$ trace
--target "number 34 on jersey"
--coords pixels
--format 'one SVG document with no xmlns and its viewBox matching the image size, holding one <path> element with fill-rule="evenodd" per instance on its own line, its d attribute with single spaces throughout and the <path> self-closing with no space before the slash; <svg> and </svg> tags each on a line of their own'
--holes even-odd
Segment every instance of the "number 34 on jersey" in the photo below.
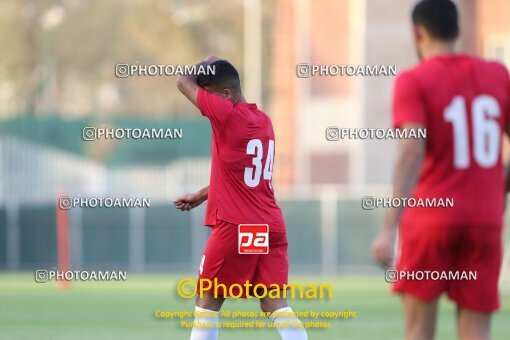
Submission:
<svg viewBox="0 0 510 340">
<path fill-rule="evenodd" d="M 273 168 L 275 143 L 273 139 L 268 141 L 265 164 L 264 167 L 262 163 L 264 152 L 264 147 L 262 141 L 259 139 L 252 139 L 247 143 L 246 154 L 255 156 L 252 159 L 252 167 L 246 167 L 244 174 L 244 181 L 246 185 L 253 188 L 259 185 L 261 178 L 269 181 L 269 187 L 271 188 L 271 183 Z"/>
</svg>

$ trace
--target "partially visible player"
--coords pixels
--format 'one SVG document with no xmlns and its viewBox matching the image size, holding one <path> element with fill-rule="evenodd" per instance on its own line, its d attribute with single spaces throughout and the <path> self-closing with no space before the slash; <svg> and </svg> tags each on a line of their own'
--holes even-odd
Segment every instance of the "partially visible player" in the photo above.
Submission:
<svg viewBox="0 0 510 340">
<path fill-rule="evenodd" d="M 393 98 L 393 121 L 395 127 L 406 129 L 427 128 L 427 139 L 408 139 L 401 142 L 394 172 L 393 198 L 453 198 L 454 208 L 391 208 L 385 218 L 384 225 L 373 243 L 372 252 L 375 260 L 387 268 L 391 265 L 394 242 L 398 224 L 399 242 L 396 270 L 404 272 L 435 271 L 441 273 L 476 272 L 476 280 L 413 280 L 411 275 L 393 284 L 392 290 L 401 294 L 404 308 L 406 339 L 430 339 L 434 337 L 438 297 L 444 292 L 458 306 L 457 326 L 460 339 L 490 339 L 490 315 L 499 308 L 498 282 L 502 253 L 502 229 L 505 193 L 504 176 L 501 153 L 502 137 L 508 132 L 510 107 L 510 83 L 508 71 L 500 63 L 487 61 L 467 55 L 455 53 L 454 45 L 459 33 L 457 8 L 451 0 L 424 0 L 415 5 L 412 15 L 415 42 L 421 62 L 416 66 L 400 74 L 396 80 Z"/>
<path fill-rule="evenodd" d="M 271 182 L 274 160 L 275 138 L 270 118 L 253 103 L 247 103 L 242 93 L 238 72 L 228 61 L 209 56 L 201 65 L 210 64 L 214 67 L 214 74 L 178 77 L 177 88 L 209 119 L 213 131 L 211 145 L 212 162 L 209 186 L 194 194 L 183 196 L 173 201 L 177 209 L 187 211 L 208 200 L 204 224 L 213 228 L 205 249 L 199 271 L 199 280 L 215 280 L 229 288 L 234 285 L 244 285 L 248 282 L 253 286 L 260 284 L 270 288 L 277 284 L 282 290 L 288 279 L 287 241 L 285 223 L 280 209 L 276 203 Z M 304 340 L 308 337 L 302 324 L 292 311 L 284 297 L 274 298 L 267 296 L 260 299 L 260 308 L 269 314 L 283 340 Z M 240 224 L 269 224 L 268 242 L 269 254 L 240 254 L 238 247 L 241 236 L 237 231 Z M 196 311 L 207 315 L 194 317 L 197 325 L 202 322 L 218 323 L 218 312 L 228 294 L 216 296 L 210 291 L 203 296 L 197 296 Z M 190 340 L 215 340 L 218 336 L 218 329 L 194 326 Z M 242 292 L 242 296 L 254 296 L 254 292 Z"/>
</svg>

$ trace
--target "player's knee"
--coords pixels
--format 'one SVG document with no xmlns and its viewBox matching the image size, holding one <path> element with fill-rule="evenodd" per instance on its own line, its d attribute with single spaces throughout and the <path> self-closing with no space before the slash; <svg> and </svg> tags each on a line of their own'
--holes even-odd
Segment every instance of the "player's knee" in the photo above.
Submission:
<svg viewBox="0 0 510 340">
<path fill-rule="evenodd" d="M 263 312 L 267 313 L 271 313 L 277 310 L 288 306 L 286 299 L 280 299 L 262 298 L 264 299 L 260 299 L 260 307 Z"/>
<path fill-rule="evenodd" d="M 491 316 L 490 314 L 474 312 L 466 309 L 461 308 L 458 312 L 458 325 L 459 339 L 469 339 L 486 340 L 490 339 L 490 322 Z"/>
<path fill-rule="evenodd" d="M 432 340 L 434 337 L 434 332 L 429 331 L 431 330 L 423 329 L 413 328 L 411 329 L 407 329 L 405 333 L 406 333 L 405 339 L 410 339 L 417 340 L 415 339 L 428 340 Z"/>
<path fill-rule="evenodd" d="M 423 319 L 415 319 L 416 320 L 406 322 L 406 339 L 419 339 L 430 340 L 434 338 L 435 330 L 435 324 L 433 323 L 427 322 Z"/>
<path fill-rule="evenodd" d="M 203 296 L 197 296 L 195 304 L 198 307 L 209 310 L 215 311 L 219 311 L 225 299 L 221 298 L 216 298 L 210 294 L 203 294 Z"/>
<path fill-rule="evenodd" d="M 260 307 L 262 311 L 266 313 L 272 313 L 270 303 L 264 299 L 261 299 L 260 302 Z"/>
</svg>

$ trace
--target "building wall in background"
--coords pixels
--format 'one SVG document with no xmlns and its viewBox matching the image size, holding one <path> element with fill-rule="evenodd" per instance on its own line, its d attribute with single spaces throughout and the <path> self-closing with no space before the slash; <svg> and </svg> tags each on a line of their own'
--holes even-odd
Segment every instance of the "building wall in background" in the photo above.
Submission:
<svg viewBox="0 0 510 340">
<path fill-rule="evenodd" d="M 387 1 L 377 0 L 343 0 L 321 5 L 322 1 L 299 0 L 291 3 L 286 0 L 278 0 L 278 5 L 286 10 L 280 20 L 276 23 L 275 48 L 278 52 L 275 61 L 274 79 L 277 90 L 285 88 L 282 92 L 274 91 L 272 111 L 279 140 L 279 157 L 289 161 L 279 163 L 281 184 L 295 184 L 295 190 L 307 191 L 320 189 L 325 185 L 336 185 L 352 193 L 362 192 L 375 185 L 386 187 L 390 184 L 397 143 L 389 140 L 343 140 L 336 142 L 326 141 L 325 130 L 329 125 L 344 128 L 391 128 L 391 100 L 394 77 L 326 77 L 298 78 L 295 74 L 295 66 L 300 63 L 321 64 L 396 65 L 398 73 L 418 62 L 412 35 L 411 11 L 416 1 L 406 0 L 394 0 L 389 11 Z M 462 35 L 459 41 L 460 50 L 482 54 L 490 53 L 510 62 L 510 41 L 508 33 L 503 29 L 506 18 L 497 10 L 510 6 L 507 2 L 496 0 L 483 1 L 469 0 L 459 2 Z M 283 28 L 287 29 L 283 40 L 281 33 Z M 481 45 L 477 51 L 477 40 Z"/>
</svg>

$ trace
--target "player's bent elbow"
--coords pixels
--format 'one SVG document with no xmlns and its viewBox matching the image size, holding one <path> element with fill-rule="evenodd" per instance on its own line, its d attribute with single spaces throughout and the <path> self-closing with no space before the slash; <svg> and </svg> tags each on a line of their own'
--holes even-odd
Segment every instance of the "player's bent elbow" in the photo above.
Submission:
<svg viewBox="0 0 510 340">
<path fill-rule="evenodd" d="M 419 168 L 423 162 L 424 156 L 425 155 L 424 150 L 422 150 L 418 148 L 412 148 L 408 149 L 401 155 L 400 160 L 400 166 L 410 167 L 413 168 Z"/>
<path fill-rule="evenodd" d="M 176 85 L 178 90 L 181 92 L 183 92 L 184 87 L 185 89 L 184 81 L 185 83 L 185 78 L 183 76 L 179 76 L 176 81 Z"/>
<path fill-rule="evenodd" d="M 418 140 L 408 140 L 402 142 L 400 154 L 401 154 L 400 158 L 406 162 L 411 163 L 419 162 L 421 163 L 425 155 L 425 145 L 424 141 Z"/>
</svg>

